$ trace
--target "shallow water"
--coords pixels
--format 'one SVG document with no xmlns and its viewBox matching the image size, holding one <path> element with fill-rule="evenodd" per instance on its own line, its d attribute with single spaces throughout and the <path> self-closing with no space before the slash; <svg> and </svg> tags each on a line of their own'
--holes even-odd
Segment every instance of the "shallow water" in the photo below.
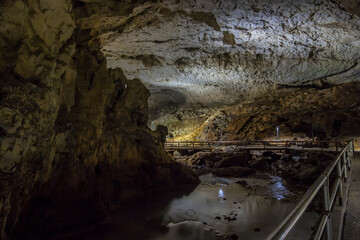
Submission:
<svg viewBox="0 0 360 240">
<path fill-rule="evenodd" d="M 265 238 L 291 209 L 293 205 L 279 200 L 289 193 L 285 186 L 281 183 L 281 179 L 274 178 L 272 183 L 266 192 L 273 197 L 259 196 L 248 196 L 248 190 L 234 181 L 239 179 L 218 178 L 209 174 L 201 177 L 202 183 L 198 185 L 196 189 L 188 195 L 175 197 L 168 193 L 164 193 L 138 201 L 132 202 L 113 213 L 112 217 L 110 222 L 90 232 L 82 234 L 73 239 L 97 239 L 101 240 L 120 239 L 183 240 L 207 240 L 224 239 L 225 235 L 237 234 L 238 239 L 252 240 Z M 311 228 L 316 222 L 317 214 L 307 212 L 287 239 L 309 239 L 311 232 Z"/>
</svg>

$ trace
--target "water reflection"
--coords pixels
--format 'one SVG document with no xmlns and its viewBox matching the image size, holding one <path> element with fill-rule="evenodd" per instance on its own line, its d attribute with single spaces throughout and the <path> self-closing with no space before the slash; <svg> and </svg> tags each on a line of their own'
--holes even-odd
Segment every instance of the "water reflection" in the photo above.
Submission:
<svg viewBox="0 0 360 240">
<path fill-rule="evenodd" d="M 255 240 L 265 238 L 291 209 L 293 205 L 273 198 L 267 198 L 263 196 L 248 196 L 248 189 L 235 182 L 239 179 L 231 179 L 217 178 L 211 175 L 201 177 L 202 183 L 188 195 L 180 197 L 175 197 L 160 195 L 155 198 L 140 201 L 129 206 L 123 206 L 122 210 L 115 213 L 109 223 L 89 233 L 78 236 L 73 239 L 102 240 L 117 240 L 122 239 L 131 240 L 135 239 L 168 240 L 218 240 L 225 239 L 224 235 L 236 234 L 239 239 Z M 305 213 L 305 219 L 300 220 L 295 229 L 291 231 L 288 239 L 309 239 L 312 227 L 315 223 L 317 217 L 316 213 Z M 270 190 L 278 194 L 279 199 L 287 190 L 285 186 L 281 184 L 281 179 L 272 179 L 275 181 Z"/>
<path fill-rule="evenodd" d="M 272 184 L 269 188 L 269 194 L 275 198 L 279 200 L 285 199 L 286 196 L 290 196 L 291 194 L 291 192 L 284 186 L 282 178 L 278 176 L 270 176 Z"/>
<path fill-rule="evenodd" d="M 222 189 L 220 187 L 218 194 L 219 199 L 220 198 L 224 198 L 224 193 Z"/>
<path fill-rule="evenodd" d="M 240 185 L 230 181 L 227 186 L 222 186 L 219 188 L 218 184 L 209 185 L 205 184 L 201 184 L 188 196 L 178 199 L 174 199 L 170 204 L 164 217 L 163 221 L 170 229 L 167 234 L 155 238 L 156 240 L 185 239 L 183 238 L 176 238 L 176 233 L 184 231 L 197 232 L 194 236 L 190 234 L 186 239 L 192 240 L 207 239 L 215 239 L 216 235 L 220 236 L 224 234 L 236 234 L 241 239 L 248 239 L 248 240 L 265 238 L 291 209 L 293 205 L 288 203 L 284 203 L 276 199 L 268 199 L 264 197 L 254 196 L 247 196 L 248 191 Z M 292 234 L 293 239 L 308 239 L 310 236 L 310 230 L 316 219 L 316 214 L 308 213 L 306 215 L 307 221 L 301 222 Z M 280 181 L 273 185 L 273 190 L 278 198 L 284 197 L 281 193 L 288 191 L 281 183 L 281 179 L 275 179 Z M 193 209 L 195 212 L 193 216 L 189 217 L 186 213 L 189 209 Z M 198 234 L 205 234 L 208 238 L 199 238 Z M 189 223 L 188 220 L 195 221 L 198 223 Z M 297 234 L 301 238 L 295 238 Z M 206 176 L 208 179 L 212 176 Z M 207 235 L 212 235 L 212 238 Z"/>
</svg>

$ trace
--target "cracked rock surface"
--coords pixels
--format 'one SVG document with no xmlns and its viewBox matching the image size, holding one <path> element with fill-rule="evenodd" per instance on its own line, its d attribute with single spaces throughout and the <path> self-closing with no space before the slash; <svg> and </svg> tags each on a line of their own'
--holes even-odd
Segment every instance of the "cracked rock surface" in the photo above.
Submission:
<svg viewBox="0 0 360 240">
<path fill-rule="evenodd" d="M 163 148 L 164 136 L 166 129 L 159 127 L 157 131 L 151 131 L 146 125 L 148 118 L 148 103 L 149 91 L 138 79 L 128 80 L 120 69 L 107 70 L 107 62 L 100 50 L 99 41 L 92 38 L 87 30 L 82 29 L 77 25 L 73 7 L 81 7 L 71 0 L 50 1 L 34 0 L 0 1 L 0 185 L 0 239 L 50 239 L 55 235 L 65 234 L 73 229 L 81 230 L 97 224 L 107 219 L 109 211 L 120 204 L 122 200 L 157 189 L 170 188 L 185 184 L 195 184 L 199 181 L 192 173 L 168 157 Z"/>
<path fill-rule="evenodd" d="M 182 140 L 228 140 L 232 139 L 236 140 L 249 139 L 272 139 L 276 138 L 276 132 L 275 127 L 280 126 L 280 139 L 307 138 L 312 138 L 329 139 L 345 136 L 360 136 L 359 126 L 360 112 L 360 85 L 357 83 L 350 83 L 339 86 L 335 86 L 323 89 L 310 88 L 306 89 L 278 89 L 269 94 L 228 107 L 222 108 L 208 118 L 195 130 L 183 136 L 181 132 L 174 132 L 173 135 L 180 135 Z"/>
<path fill-rule="evenodd" d="M 79 23 L 88 26 L 90 21 L 97 23 L 91 27 L 92 34 L 100 37 L 103 52 L 108 61 L 108 68 L 121 67 L 128 78 L 140 78 L 153 94 L 165 89 L 170 94 L 154 94 L 151 98 L 151 109 L 163 109 L 174 105 L 177 99 L 172 99 L 171 90 L 183 95 L 186 100 L 182 105 L 216 106 L 238 102 L 252 95 L 260 94 L 279 85 L 297 86 L 310 85 L 338 84 L 346 82 L 359 81 L 360 29 L 360 18 L 348 11 L 356 12 L 356 3 L 349 1 L 342 1 L 343 6 L 337 1 L 317 0 L 256 1 L 252 0 L 241 1 L 189 0 L 172 1 L 144 2 L 136 1 L 137 5 L 129 16 L 120 15 L 117 9 L 107 14 L 97 13 Z M 102 7 L 111 5 L 111 1 L 107 1 Z"/>
</svg>

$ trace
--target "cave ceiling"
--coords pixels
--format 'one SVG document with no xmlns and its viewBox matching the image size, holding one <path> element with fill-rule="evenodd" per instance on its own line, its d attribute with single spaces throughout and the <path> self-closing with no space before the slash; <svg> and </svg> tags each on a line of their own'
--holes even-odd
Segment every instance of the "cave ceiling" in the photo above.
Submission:
<svg viewBox="0 0 360 240">
<path fill-rule="evenodd" d="M 360 18 L 355 14 L 358 10 L 355 2 L 345 1 L 342 5 L 335 1 L 321 0 L 286 0 L 264 1 L 246 0 L 242 1 L 228 0 L 223 1 L 211 0 L 120 1 L 100 1 L 87 0 L 84 8 L 76 14 L 82 15 L 81 11 L 94 13 L 88 18 L 80 18 L 79 23 L 81 28 L 90 30 L 92 36 L 100 38 L 102 49 L 108 63 L 108 68 L 121 68 L 129 79 L 138 78 L 151 90 L 150 108 L 158 108 L 167 105 L 184 105 L 219 106 L 238 102 L 250 96 L 258 95 L 274 88 L 313 85 L 320 87 L 356 81 L 360 81 Z"/>
</svg>

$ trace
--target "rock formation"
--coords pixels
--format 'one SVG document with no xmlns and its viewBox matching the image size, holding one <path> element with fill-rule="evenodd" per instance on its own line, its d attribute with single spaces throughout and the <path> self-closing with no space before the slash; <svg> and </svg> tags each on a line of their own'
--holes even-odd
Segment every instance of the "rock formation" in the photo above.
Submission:
<svg viewBox="0 0 360 240">
<path fill-rule="evenodd" d="M 47 239 L 50 235 L 63 234 L 74 228 L 81 229 L 105 220 L 108 211 L 115 207 L 124 199 L 150 191 L 185 184 L 195 184 L 197 180 L 194 175 L 179 164 L 172 161 L 163 151 L 164 129 L 153 133 L 147 126 L 148 112 L 147 101 L 150 93 L 139 80 L 128 80 L 120 69 L 108 70 L 106 60 L 100 51 L 99 41 L 91 36 L 88 30 L 76 27 L 73 4 L 70 0 L 51 1 L 17 1 L 4 1 L 0 5 L 1 18 L 0 35 L 0 69 L 1 85 L 0 118 L 1 148 L 0 157 L 0 229 L 1 239 Z"/>
<path fill-rule="evenodd" d="M 92 16 L 92 21 L 98 23 L 92 29 L 93 34 L 98 34 L 101 39 L 101 46 L 110 68 L 121 67 L 128 78 L 140 78 L 153 94 L 150 98 L 154 118 L 177 108 L 191 106 L 210 107 L 236 103 L 250 96 L 257 95 L 281 85 L 292 86 L 337 84 L 359 80 L 360 66 L 358 62 L 360 51 L 360 19 L 346 10 L 339 1 L 315 0 L 261 1 L 248 0 L 239 2 L 231 0 L 221 1 L 198 0 L 194 1 L 178 0 L 140 3 L 129 16 L 120 15 L 117 8 L 105 14 L 101 13 Z M 351 1 L 340 1 L 350 10 L 356 12 L 356 4 Z M 104 3 L 90 5 L 102 8 L 110 5 L 111 1 Z"/>
<path fill-rule="evenodd" d="M 192 173 L 170 159 L 162 149 L 167 129 L 159 126 L 153 133 L 147 126 L 150 117 L 154 127 L 159 123 L 168 125 L 172 135 L 186 134 L 196 130 L 190 137 L 199 139 L 246 138 L 262 138 L 271 135 L 276 124 L 286 131 L 322 137 L 336 136 L 349 124 L 359 120 L 359 86 L 360 24 L 358 6 L 353 0 L 302 0 L 272 1 L 162 0 L 156 1 L 100 0 L 3 0 L 0 4 L 0 229 L 1 239 L 46 239 L 51 234 L 65 233 L 73 227 L 80 229 L 106 219 L 107 212 L 126 198 L 152 190 L 197 182 Z M 299 87 L 295 91 L 287 87 Z M 249 98 L 260 96 L 254 101 Z M 168 112 L 177 114 L 169 117 Z M 233 103 L 231 108 L 223 107 Z M 332 87 L 344 83 L 351 84 Z"/>
<path fill-rule="evenodd" d="M 267 94 L 242 103 L 220 109 L 195 130 L 181 137 L 185 140 L 218 140 L 241 139 L 274 139 L 277 137 L 276 128 L 278 125 L 280 129 L 280 138 L 285 139 L 292 139 L 295 137 L 329 139 L 344 136 L 356 136 L 360 134 L 360 95 L 358 94 L 360 90 L 360 84 L 356 83 L 350 83 L 337 86 L 320 89 L 313 88 L 279 89 Z M 174 135 L 182 135 L 181 132 L 173 132 Z"/>
</svg>

